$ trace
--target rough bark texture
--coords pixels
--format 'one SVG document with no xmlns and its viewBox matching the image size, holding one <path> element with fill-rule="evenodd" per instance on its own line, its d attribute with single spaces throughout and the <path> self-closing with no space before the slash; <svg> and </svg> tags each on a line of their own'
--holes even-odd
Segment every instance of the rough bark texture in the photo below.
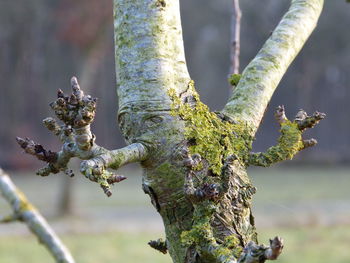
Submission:
<svg viewBox="0 0 350 263">
<path fill-rule="evenodd" d="M 63 147 L 61 152 L 56 154 L 39 147 L 29 140 L 18 140 L 25 151 L 50 164 L 42 175 L 67 169 L 66 165 L 71 156 L 83 159 L 81 170 L 90 180 L 99 182 L 108 195 L 110 175 L 106 168 L 116 169 L 125 163 L 140 161 L 143 168 L 143 189 L 150 197 L 152 203 L 163 219 L 167 241 L 151 241 L 149 245 L 163 252 L 168 251 L 174 263 L 207 262 L 214 263 L 255 263 L 276 259 L 283 249 L 283 240 L 277 237 L 270 241 L 270 246 L 258 245 L 257 235 L 251 210 L 251 199 L 256 190 L 250 181 L 246 171 L 249 165 L 267 166 L 293 157 L 298 151 L 315 144 L 316 140 L 303 140 L 302 131 L 313 126 L 325 116 L 319 113 L 309 116 L 304 112 L 299 112 L 294 122 L 287 119 L 283 107 L 277 108 L 276 117 L 281 126 L 281 135 L 276 146 L 269 148 L 266 153 L 251 153 L 252 141 L 267 105 L 279 81 L 315 26 L 323 4 L 323 0 L 293 0 L 289 10 L 257 56 L 244 71 L 232 96 L 222 112 L 213 113 L 201 102 L 188 73 L 184 53 L 178 0 L 114 0 L 114 15 L 117 79 L 119 102 L 118 120 L 128 146 L 122 149 L 110 151 L 96 145 L 89 127 L 94 115 L 94 106 L 87 122 L 79 122 L 85 104 L 80 101 L 76 107 L 63 95 L 64 107 L 56 100 L 55 114 L 71 129 L 70 137 L 63 137 Z M 50 129 L 57 135 L 61 134 L 60 126 L 52 124 Z M 73 96 L 78 82 L 72 79 Z"/>
<path fill-rule="evenodd" d="M 24 195 L 12 182 L 8 175 L 7 176 L 0 167 L 0 190 L 1 194 L 10 205 L 13 211 L 13 214 L 9 216 L 1 218 L 1 222 L 21 221 L 25 223 L 34 235 L 38 237 L 39 242 L 45 246 L 52 255 L 57 263 L 75 263 L 70 253 L 53 231 L 44 218 L 40 214 L 32 204 L 28 201 Z"/>
</svg>

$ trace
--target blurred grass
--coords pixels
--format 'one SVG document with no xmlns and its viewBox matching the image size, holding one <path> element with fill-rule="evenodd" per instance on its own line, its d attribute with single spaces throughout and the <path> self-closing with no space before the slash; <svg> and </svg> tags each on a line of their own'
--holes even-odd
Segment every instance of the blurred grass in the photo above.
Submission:
<svg viewBox="0 0 350 263">
<path fill-rule="evenodd" d="M 258 191 L 254 198 L 254 209 L 261 243 L 267 243 L 268 239 L 277 235 L 282 236 L 285 240 L 285 250 L 278 263 L 300 262 L 311 263 L 350 263 L 350 257 L 350 194 L 349 168 L 334 168 L 330 167 L 312 168 L 288 168 L 281 166 L 267 169 L 250 169 L 249 174 Z M 52 216 L 57 214 L 57 205 L 62 185 L 62 175 L 51 176 L 47 178 L 40 178 L 31 173 L 16 174 L 10 173 L 16 185 L 22 189 L 29 198 L 49 220 L 72 251 L 78 263 L 103 262 L 135 262 L 139 261 L 157 263 L 170 262 L 170 258 L 148 248 L 147 241 L 165 236 L 161 231 L 162 227 L 158 216 L 141 188 L 141 170 L 135 166 L 128 166 L 118 172 L 128 176 L 128 180 L 116 185 L 111 198 L 106 198 L 99 186 L 83 178 L 78 172 L 72 180 L 74 187 L 74 204 L 78 217 L 53 220 Z M 30 235 L 19 236 L 20 231 L 14 236 L 8 231 L 1 235 L 1 229 L 15 229 L 16 225 L 0 226 L 0 263 L 39 262 L 53 262 L 47 251 Z M 0 215 L 6 214 L 9 206 L 0 198 Z M 132 231 L 123 224 L 133 224 L 136 222 L 139 226 Z M 159 227 L 153 228 L 148 225 L 155 220 Z M 300 217 L 307 220 L 298 220 Z M 118 228 L 112 227 L 119 224 Z"/>
<path fill-rule="evenodd" d="M 301 202 L 317 200 L 331 200 L 350 199 L 349 193 L 350 181 L 350 171 L 349 167 L 321 167 L 292 167 L 276 166 L 278 167 L 264 168 L 251 168 L 248 173 L 252 179 L 254 185 L 258 188 L 257 197 L 254 199 L 256 204 L 264 203 L 270 200 L 276 200 L 283 202 Z"/>
<path fill-rule="evenodd" d="M 259 238 L 260 242 L 264 242 L 277 234 L 285 239 L 285 247 L 283 252 L 278 261 L 280 263 L 294 263 L 298 262 L 311 263 L 350 263 L 350 252 L 349 248 L 350 238 L 350 226 L 338 226 L 336 227 L 293 227 L 285 228 L 261 229 Z"/>
<path fill-rule="evenodd" d="M 263 168 L 255 168 L 249 169 L 249 175 L 252 179 L 253 184 L 259 189 L 254 198 L 254 204 L 257 206 L 278 202 L 283 203 L 293 203 L 326 200 L 330 201 L 343 200 L 350 200 L 348 189 L 350 189 L 350 170 L 347 166 L 342 168 L 326 167 L 292 168 L 280 166 L 279 167 Z M 119 174 L 127 175 L 128 179 L 118 184 L 113 187 L 113 196 L 110 198 L 106 198 L 99 186 L 86 179 L 78 172 L 71 180 L 74 185 L 74 201 L 82 208 L 86 208 L 99 206 L 110 207 L 150 206 L 149 198 L 143 192 L 141 187 L 142 173 L 140 167 L 133 165 L 129 165 L 118 170 Z M 58 202 L 61 188 L 63 182 L 61 174 L 43 178 L 36 176 L 34 171 L 29 173 L 16 174 L 9 172 L 13 180 L 18 187 L 24 191 L 27 196 L 39 209 L 44 211 L 53 207 Z M 0 209 L 4 206 L 0 201 Z"/>
<path fill-rule="evenodd" d="M 285 239 L 285 248 L 278 262 L 283 263 L 293 263 L 297 262 L 314 263 L 346 263 L 350 262 L 350 252 L 349 248 L 350 238 L 350 226 L 341 226 L 330 228 L 319 227 L 303 228 L 289 228 L 267 229 L 260 231 L 260 241 L 266 241 L 277 233 Z M 147 243 L 150 239 L 154 239 L 160 236 L 156 234 L 146 233 L 113 233 L 103 234 L 90 234 L 64 235 L 63 240 L 71 250 L 75 258 L 78 263 L 93 263 L 97 262 L 110 263 L 114 262 L 133 263 L 137 262 L 148 263 L 170 263 L 171 261 L 168 255 L 164 255 L 148 247 Z M 35 238 L 31 237 L 0 237 L 0 262 L 9 263 L 15 263 L 24 262 L 28 263 L 41 262 L 53 262 L 51 257 L 45 249 L 36 242 Z"/>
</svg>

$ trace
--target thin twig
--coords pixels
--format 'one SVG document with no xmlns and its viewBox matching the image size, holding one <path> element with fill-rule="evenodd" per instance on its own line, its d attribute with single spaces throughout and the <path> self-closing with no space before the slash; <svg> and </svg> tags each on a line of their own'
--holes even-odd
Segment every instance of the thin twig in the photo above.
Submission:
<svg viewBox="0 0 350 263">
<path fill-rule="evenodd" d="M 231 58 L 230 75 L 233 74 L 238 74 L 239 72 L 239 67 L 240 45 L 240 35 L 241 17 L 242 15 L 241 10 L 239 4 L 239 0 L 233 0 L 233 9 L 231 27 L 231 52 L 230 50 Z"/>
</svg>

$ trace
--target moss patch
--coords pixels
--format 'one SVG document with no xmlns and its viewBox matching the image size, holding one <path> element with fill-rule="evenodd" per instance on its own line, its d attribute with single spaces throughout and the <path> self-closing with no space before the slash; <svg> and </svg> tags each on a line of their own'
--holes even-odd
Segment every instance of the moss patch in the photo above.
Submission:
<svg viewBox="0 0 350 263">
<path fill-rule="evenodd" d="M 193 225 L 191 230 L 182 232 L 181 237 L 181 242 L 187 245 L 198 244 L 212 244 L 217 243 L 213 236 L 213 234 L 210 223 L 212 216 L 216 209 L 215 205 L 211 201 L 207 200 L 207 201 L 202 202 L 196 206 L 194 211 L 193 218 L 194 225 Z"/>
<path fill-rule="evenodd" d="M 231 74 L 228 79 L 228 82 L 233 86 L 237 86 L 241 78 L 241 74 Z"/>
<path fill-rule="evenodd" d="M 171 112 L 173 116 L 178 116 L 185 121 L 185 136 L 190 143 L 189 150 L 191 154 L 198 154 L 204 159 L 208 161 L 210 168 L 215 175 L 220 175 L 224 160 L 230 155 L 234 155 L 243 163 L 244 163 L 251 149 L 252 139 L 247 125 L 241 122 L 225 121 L 218 117 L 216 113 L 211 112 L 207 106 L 201 102 L 198 94 L 194 88 L 194 82 L 190 81 L 188 92 L 190 94 L 187 98 L 191 97 L 192 102 L 184 101 L 179 97 L 173 89 L 169 90 L 169 94 L 173 102 Z"/>
</svg>

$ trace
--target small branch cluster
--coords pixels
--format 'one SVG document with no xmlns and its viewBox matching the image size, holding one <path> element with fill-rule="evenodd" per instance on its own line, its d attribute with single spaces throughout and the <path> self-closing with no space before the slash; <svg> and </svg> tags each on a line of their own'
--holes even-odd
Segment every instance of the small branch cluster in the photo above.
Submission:
<svg viewBox="0 0 350 263">
<path fill-rule="evenodd" d="M 47 162 L 46 166 L 37 171 L 37 174 L 41 176 L 47 176 L 52 173 L 55 174 L 61 171 L 70 177 L 74 176 L 73 171 L 68 169 L 67 165 L 70 159 L 74 157 L 78 157 L 82 160 L 87 160 L 81 163 L 81 172 L 90 180 L 96 182 L 100 185 L 107 196 L 111 196 L 111 185 L 126 179 L 126 177 L 114 174 L 108 171 L 107 168 L 118 168 L 122 165 L 131 161 L 138 161 L 146 157 L 146 149 L 140 144 L 136 143 L 122 149 L 111 151 L 99 146 L 95 142 L 95 135 L 92 134 L 90 126 L 94 119 L 97 99 L 85 94 L 80 88 L 76 76 L 71 79 L 72 94 L 68 96 L 64 94 L 62 90 L 58 91 L 56 100 L 50 104 L 56 116 L 63 124 L 61 126 L 54 118 L 47 118 L 43 120 L 43 124 L 54 134 L 58 136 L 63 145 L 59 152 L 54 152 L 47 150 L 41 145 L 27 138 L 23 139 L 19 137 L 16 139 L 18 143 L 25 152 L 34 156 L 41 161 Z"/>
<path fill-rule="evenodd" d="M 266 167 L 278 162 L 286 160 L 291 159 L 300 151 L 306 148 L 311 147 L 317 144 L 317 140 L 312 138 L 313 139 L 303 139 L 302 136 L 303 132 L 307 129 L 312 128 L 327 116 L 323 113 L 321 113 L 316 111 L 313 115 L 309 116 L 304 110 L 300 110 L 295 117 L 294 121 L 289 121 L 286 116 L 284 106 L 279 106 L 276 110 L 275 117 L 277 121 L 281 127 L 281 135 L 278 140 L 278 144 L 269 148 L 266 152 L 252 153 L 249 155 L 248 162 L 249 165 L 263 166 Z"/>
</svg>

